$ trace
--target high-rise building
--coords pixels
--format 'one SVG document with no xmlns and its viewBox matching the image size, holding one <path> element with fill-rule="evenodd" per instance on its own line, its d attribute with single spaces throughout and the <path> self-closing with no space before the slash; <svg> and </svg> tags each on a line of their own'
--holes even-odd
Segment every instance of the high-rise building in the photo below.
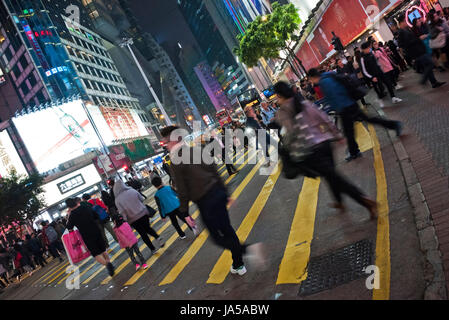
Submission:
<svg viewBox="0 0 449 320">
<path fill-rule="evenodd" d="M 220 33 L 216 24 L 210 15 L 204 2 L 200 0 L 179 0 L 178 3 L 181 11 L 201 49 L 205 58 L 215 74 L 216 78 L 221 79 L 220 83 L 225 94 L 231 99 L 249 88 L 250 84 L 247 80 L 245 75 L 237 63 L 235 58 Z"/>
</svg>

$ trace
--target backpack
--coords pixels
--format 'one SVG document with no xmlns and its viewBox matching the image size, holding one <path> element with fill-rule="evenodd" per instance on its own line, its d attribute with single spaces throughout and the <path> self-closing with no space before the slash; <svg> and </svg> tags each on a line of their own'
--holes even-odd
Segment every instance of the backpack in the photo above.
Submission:
<svg viewBox="0 0 449 320">
<path fill-rule="evenodd" d="M 97 204 L 97 199 L 95 199 L 95 203 L 92 208 L 96 213 L 99 218 L 100 222 L 106 222 L 109 220 L 109 216 L 105 209 L 104 208 Z"/>
<path fill-rule="evenodd" d="M 51 243 L 57 240 L 58 239 L 58 235 L 54 228 L 52 226 L 48 226 L 45 231 L 45 233 L 50 243 Z"/>
<path fill-rule="evenodd" d="M 364 86 L 360 79 L 354 74 L 349 75 L 343 74 L 336 74 L 332 77 L 344 86 L 347 91 L 349 95 L 353 100 L 357 101 L 363 98 L 368 92 L 368 87 Z"/>
</svg>

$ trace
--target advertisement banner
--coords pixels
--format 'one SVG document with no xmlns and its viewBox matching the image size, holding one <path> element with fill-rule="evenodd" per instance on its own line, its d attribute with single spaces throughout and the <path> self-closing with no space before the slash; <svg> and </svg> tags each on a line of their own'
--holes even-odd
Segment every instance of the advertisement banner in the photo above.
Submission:
<svg viewBox="0 0 449 320">
<path fill-rule="evenodd" d="M 120 146 L 109 147 L 110 152 L 109 156 L 101 155 L 93 159 L 93 162 L 99 174 L 106 174 L 115 170 L 115 168 L 119 169 L 125 166 L 130 167 L 131 163 L 130 159 L 126 156 L 124 147 L 120 145 Z"/>
<path fill-rule="evenodd" d="M 390 8 L 395 4 L 400 2 L 402 0 L 359 0 L 362 6 L 366 13 L 372 21 L 374 21 L 380 17 L 384 12 Z"/>
<path fill-rule="evenodd" d="M 147 139 L 141 139 L 128 143 L 122 144 L 124 151 L 126 155 L 131 161 L 135 162 L 149 157 L 155 154 L 153 147 L 151 145 L 150 141 Z"/>
<path fill-rule="evenodd" d="M 99 142 L 80 100 L 76 100 L 57 106 L 33 112 L 13 118 L 13 121 L 38 171 L 42 173 L 56 168 L 63 163 L 80 156 L 100 147 Z"/>
<path fill-rule="evenodd" d="M 12 173 L 13 169 L 17 174 L 22 175 L 27 175 L 27 172 L 18 153 L 17 152 L 11 139 L 7 131 L 5 130 L 0 132 L 0 178 L 8 176 Z"/>
<path fill-rule="evenodd" d="M 306 70 L 316 67 L 319 65 L 320 61 L 319 62 L 315 56 L 315 55 L 310 46 L 307 42 L 305 42 L 297 53 L 298 58 L 301 59 L 302 63 Z"/>
<path fill-rule="evenodd" d="M 140 136 L 139 129 L 130 112 L 128 109 L 121 108 L 115 107 L 110 107 L 98 106 L 103 115 L 109 127 L 112 132 L 115 139 L 121 139 Z"/>
</svg>

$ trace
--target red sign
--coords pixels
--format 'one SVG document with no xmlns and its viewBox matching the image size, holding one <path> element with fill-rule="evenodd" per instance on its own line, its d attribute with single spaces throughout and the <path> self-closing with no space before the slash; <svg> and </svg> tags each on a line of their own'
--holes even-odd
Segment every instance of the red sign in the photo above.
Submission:
<svg viewBox="0 0 449 320">
<path fill-rule="evenodd" d="M 109 107 L 99 106 L 100 109 L 103 115 L 115 138 L 116 139 L 120 139 L 140 136 L 138 128 L 129 110 L 121 108 L 115 107 Z"/>
<path fill-rule="evenodd" d="M 125 166 L 131 166 L 131 162 L 129 158 L 125 154 L 125 149 L 121 146 L 115 146 L 109 147 L 110 151 L 109 156 L 101 155 L 93 159 L 93 162 L 99 174 L 105 174 L 105 170 L 108 173 L 115 170 L 115 168 L 119 169 Z"/>
<path fill-rule="evenodd" d="M 391 4 L 400 1 L 398 0 L 360 0 L 361 3 L 366 12 L 371 16 L 370 10 L 377 10 L 373 8 L 378 8 L 378 12 L 380 12 L 385 9 L 385 8 Z"/>
<path fill-rule="evenodd" d="M 318 61 L 316 57 L 310 46 L 307 42 L 305 42 L 297 53 L 297 55 L 302 62 L 305 69 L 308 70 L 312 68 L 316 67 L 319 65 L 320 61 Z"/>
</svg>

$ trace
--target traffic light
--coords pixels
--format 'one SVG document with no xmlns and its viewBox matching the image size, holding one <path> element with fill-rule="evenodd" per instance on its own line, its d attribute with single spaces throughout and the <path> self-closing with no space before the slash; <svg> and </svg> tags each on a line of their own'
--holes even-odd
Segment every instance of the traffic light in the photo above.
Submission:
<svg viewBox="0 0 449 320">
<path fill-rule="evenodd" d="M 335 49 L 335 50 L 339 52 L 344 51 L 344 47 L 341 42 L 340 38 L 336 36 L 334 32 L 332 31 L 333 38 L 332 38 L 331 42 Z"/>
</svg>

